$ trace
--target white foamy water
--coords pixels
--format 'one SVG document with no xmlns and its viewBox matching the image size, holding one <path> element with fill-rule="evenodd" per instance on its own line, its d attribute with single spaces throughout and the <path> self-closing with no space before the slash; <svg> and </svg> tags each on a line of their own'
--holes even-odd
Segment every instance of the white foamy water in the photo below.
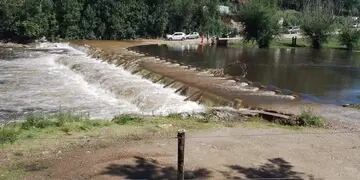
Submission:
<svg viewBox="0 0 360 180">
<path fill-rule="evenodd" d="M 194 102 L 184 101 L 185 97 L 175 94 L 173 89 L 164 88 L 160 85 L 144 79 L 137 75 L 133 75 L 122 68 L 89 57 L 81 51 L 75 49 L 66 44 L 53 44 L 47 43 L 38 45 L 34 51 L 38 52 L 36 57 L 22 58 L 7 60 L 0 60 L 0 120 L 11 120 L 14 114 L 22 115 L 33 112 L 57 112 L 59 108 L 64 109 L 90 113 L 90 116 L 94 118 L 110 118 L 116 115 L 130 113 L 143 114 L 166 115 L 170 113 L 197 112 L 202 111 L 203 107 Z"/>
</svg>

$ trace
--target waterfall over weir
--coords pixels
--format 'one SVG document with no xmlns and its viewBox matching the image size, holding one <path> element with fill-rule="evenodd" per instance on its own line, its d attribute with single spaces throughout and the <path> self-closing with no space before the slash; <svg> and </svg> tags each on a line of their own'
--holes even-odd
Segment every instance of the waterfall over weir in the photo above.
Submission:
<svg viewBox="0 0 360 180">
<path fill-rule="evenodd" d="M 187 98 L 176 94 L 174 89 L 165 88 L 161 85 L 142 78 L 138 75 L 134 75 L 120 67 L 100 61 L 101 60 L 88 57 L 86 53 L 73 48 L 66 44 L 43 43 L 32 49 L 28 49 L 19 53 L 26 54 L 18 58 L 0 59 L 0 121 L 12 120 L 20 118 L 29 113 L 36 112 L 57 112 L 59 108 L 67 110 L 72 110 L 76 112 L 88 112 L 92 118 L 111 118 L 115 115 L 133 113 L 133 114 L 162 115 L 166 115 L 171 113 L 196 112 L 203 111 L 204 107 L 192 101 L 183 101 Z"/>
</svg>

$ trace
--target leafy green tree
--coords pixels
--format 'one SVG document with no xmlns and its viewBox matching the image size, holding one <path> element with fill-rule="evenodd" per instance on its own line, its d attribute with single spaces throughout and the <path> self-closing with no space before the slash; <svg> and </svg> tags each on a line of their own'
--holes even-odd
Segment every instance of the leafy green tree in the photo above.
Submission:
<svg viewBox="0 0 360 180">
<path fill-rule="evenodd" d="M 282 16 L 284 19 L 283 26 L 287 27 L 288 26 L 295 26 L 300 25 L 301 13 L 297 11 L 293 10 L 287 10 L 282 12 Z"/>
<path fill-rule="evenodd" d="M 81 0 L 57 0 L 55 4 L 56 5 L 56 9 L 57 19 L 59 26 L 59 32 L 58 30 L 59 35 L 63 38 L 70 39 L 74 39 L 79 38 L 80 32 L 81 32 L 79 26 L 81 16 L 82 6 L 83 4 Z"/>
<path fill-rule="evenodd" d="M 146 31 L 143 34 L 146 36 L 154 37 L 159 36 L 161 37 L 165 35 L 165 32 L 169 22 L 169 5 L 166 1 L 160 0 L 147 0 L 148 12 L 147 17 L 147 21 L 145 27 L 147 28 L 143 29 Z"/>
<path fill-rule="evenodd" d="M 40 1 L 36 0 L 25 0 L 21 7 L 20 6 L 21 10 L 17 17 L 15 25 L 16 25 L 16 34 L 24 39 L 34 39 L 39 38 L 43 36 L 48 36 L 54 33 L 55 29 L 57 29 L 55 19 L 54 21 L 53 0 L 44 0 Z"/>
<path fill-rule="evenodd" d="M 158 0 L 55 0 L 0 0 L 0 39 L 19 39 L 28 40 L 35 39 L 45 36 L 52 39 L 56 37 L 71 39 L 76 39 L 80 38 L 89 39 L 130 39 L 140 37 L 160 37 L 167 33 L 177 31 L 206 31 L 216 33 L 223 31 L 224 25 L 221 20 L 221 16 L 218 12 L 218 5 L 222 3 L 229 3 L 228 0 L 199 0 L 172 0 L 170 1 Z"/>
<path fill-rule="evenodd" d="M 202 11 L 201 17 L 199 21 L 200 23 L 200 31 L 205 33 L 207 34 L 220 36 L 225 31 L 224 28 L 226 25 L 222 22 L 220 13 L 218 9 L 219 1 L 215 0 L 211 1 L 209 1 L 208 0 L 203 2 L 203 6 L 199 6 L 200 11 Z"/>
<path fill-rule="evenodd" d="M 269 1 L 255 0 L 251 0 L 242 7 L 239 12 L 240 21 L 243 23 L 244 27 L 243 31 L 245 40 L 250 41 L 256 41 L 258 47 L 263 48 L 267 48 L 270 44 L 274 37 L 279 34 L 280 27 L 278 22 L 279 18 L 277 16 L 277 10 L 276 6 L 273 2 Z"/>
<path fill-rule="evenodd" d="M 327 6 L 320 1 L 316 1 L 309 4 L 308 4 L 302 14 L 301 28 L 305 36 L 308 37 L 311 42 L 312 46 L 317 49 L 321 48 L 323 43 L 327 42 L 327 41 L 331 34 L 333 30 L 334 20 L 332 12 L 330 7 Z"/>
<path fill-rule="evenodd" d="M 14 38 L 16 35 L 17 28 L 15 24 L 17 23 L 18 15 L 19 15 L 21 11 L 21 7 L 23 6 L 23 0 L 0 0 L 0 39 L 3 39 Z"/>
<path fill-rule="evenodd" d="M 357 29 L 352 27 L 352 20 L 348 19 L 350 20 L 345 21 L 343 25 L 342 26 L 339 36 L 339 40 L 342 45 L 347 46 L 345 47 L 349 50 L 351 50 L 357 46 L 359 42 L 360 38 L 360 31 Z"/>
<path fill-rule="evenodd" d="M 81 37 L 87 39 L 95 39 L 97 38 L 95 32 L 95 30 L 97 26 L 98 20 L 96 12 L 93 7 L 89 4 L 87 4 L 85 9 L 82 14 L 80 22 L 80 26 L 82 34 Z"/>
</svg>

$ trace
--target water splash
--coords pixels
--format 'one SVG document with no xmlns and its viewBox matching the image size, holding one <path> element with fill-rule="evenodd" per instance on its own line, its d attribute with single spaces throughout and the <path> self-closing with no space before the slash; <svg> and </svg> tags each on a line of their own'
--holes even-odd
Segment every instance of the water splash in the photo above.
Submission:
<svg viewBox="0 0 360 180">
<path fill-rule="evenodd" d="M 196 112 L 203 111 L 203 107 L 194 102 L 184 101 L 185 97 L 175 94 L 174 90 L 165 88 L 148 80 L 143 79 L 139 76 L 133 75 L 122 68 L 111 65 L 96 59 L 91 58 L 86 55 L 86 49 L 77 50 L 67 44 L 61 43 L 41 43 L 33 50 L 41 55 L 34 57 L 18 58 L 11 61 L 6 61 L 0 60 L 0 120 L 11 120 L 11 114 L 18 114 L 21 116 L 34 111 L 41 112 L 53 112 L 59 109 L 59 105 L 64 109 L 90 113 L 91 117 L 96 118 L 110 118 L 119 114 L 126 114 L 130 113 L 143 114 L 166 115 L 172 113 Z M 31 52 L 25 52 L 31 54 Z"/>
</svg>

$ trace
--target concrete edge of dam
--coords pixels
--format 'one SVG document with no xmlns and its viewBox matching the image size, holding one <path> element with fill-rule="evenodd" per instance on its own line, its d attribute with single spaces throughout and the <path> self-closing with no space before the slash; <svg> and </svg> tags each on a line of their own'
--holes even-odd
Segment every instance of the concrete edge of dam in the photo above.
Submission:
<svg viewBox="0 0 360 180">
<path fill-rule="evenodd" d="M 230 79 L 226 77 L 218 77 L 207 71 L 202 71 L 183 65 L 172 63 L 158 57 L 154 57 L 129 50 L 127 48 L 134 46 L 152 44 L 162 44 L 165 42 L 153 40 L 150 41 L 142 40 L 140 41 L 128 41 L 124 42 L 118 41 L 103 42 L 95 41 L 80 41 L 73 43 L 76 45 L 86 45 L 90 50 L 89 55 L 115 65 L 120 66 L 134 74 L 137 74 L 155 83 L 163 84 L 167 88 L 172 88 L 178 93 L 187 97 L 186 100 L 193 101 L 212 107 L 215 106 L 228 106 L 236 109 L 245 108 L 253 110 L 260 110 L 266 112 L 293 117 L 297 116 L 306 109 L 310 109 L 315 114 L 323 117 L 330 122 L 330 126 L 334 126 L 349 129 L 360 129 L 359 121 L 360 119 L 360 112 L 354 109 L 331 105 L 311 103 L 305 103 L 299 100 L 296 94 L 290 95 L 275 91 L 269 90 L 258 85 L 254 86 L 248 82 Z"/>
</svg>

